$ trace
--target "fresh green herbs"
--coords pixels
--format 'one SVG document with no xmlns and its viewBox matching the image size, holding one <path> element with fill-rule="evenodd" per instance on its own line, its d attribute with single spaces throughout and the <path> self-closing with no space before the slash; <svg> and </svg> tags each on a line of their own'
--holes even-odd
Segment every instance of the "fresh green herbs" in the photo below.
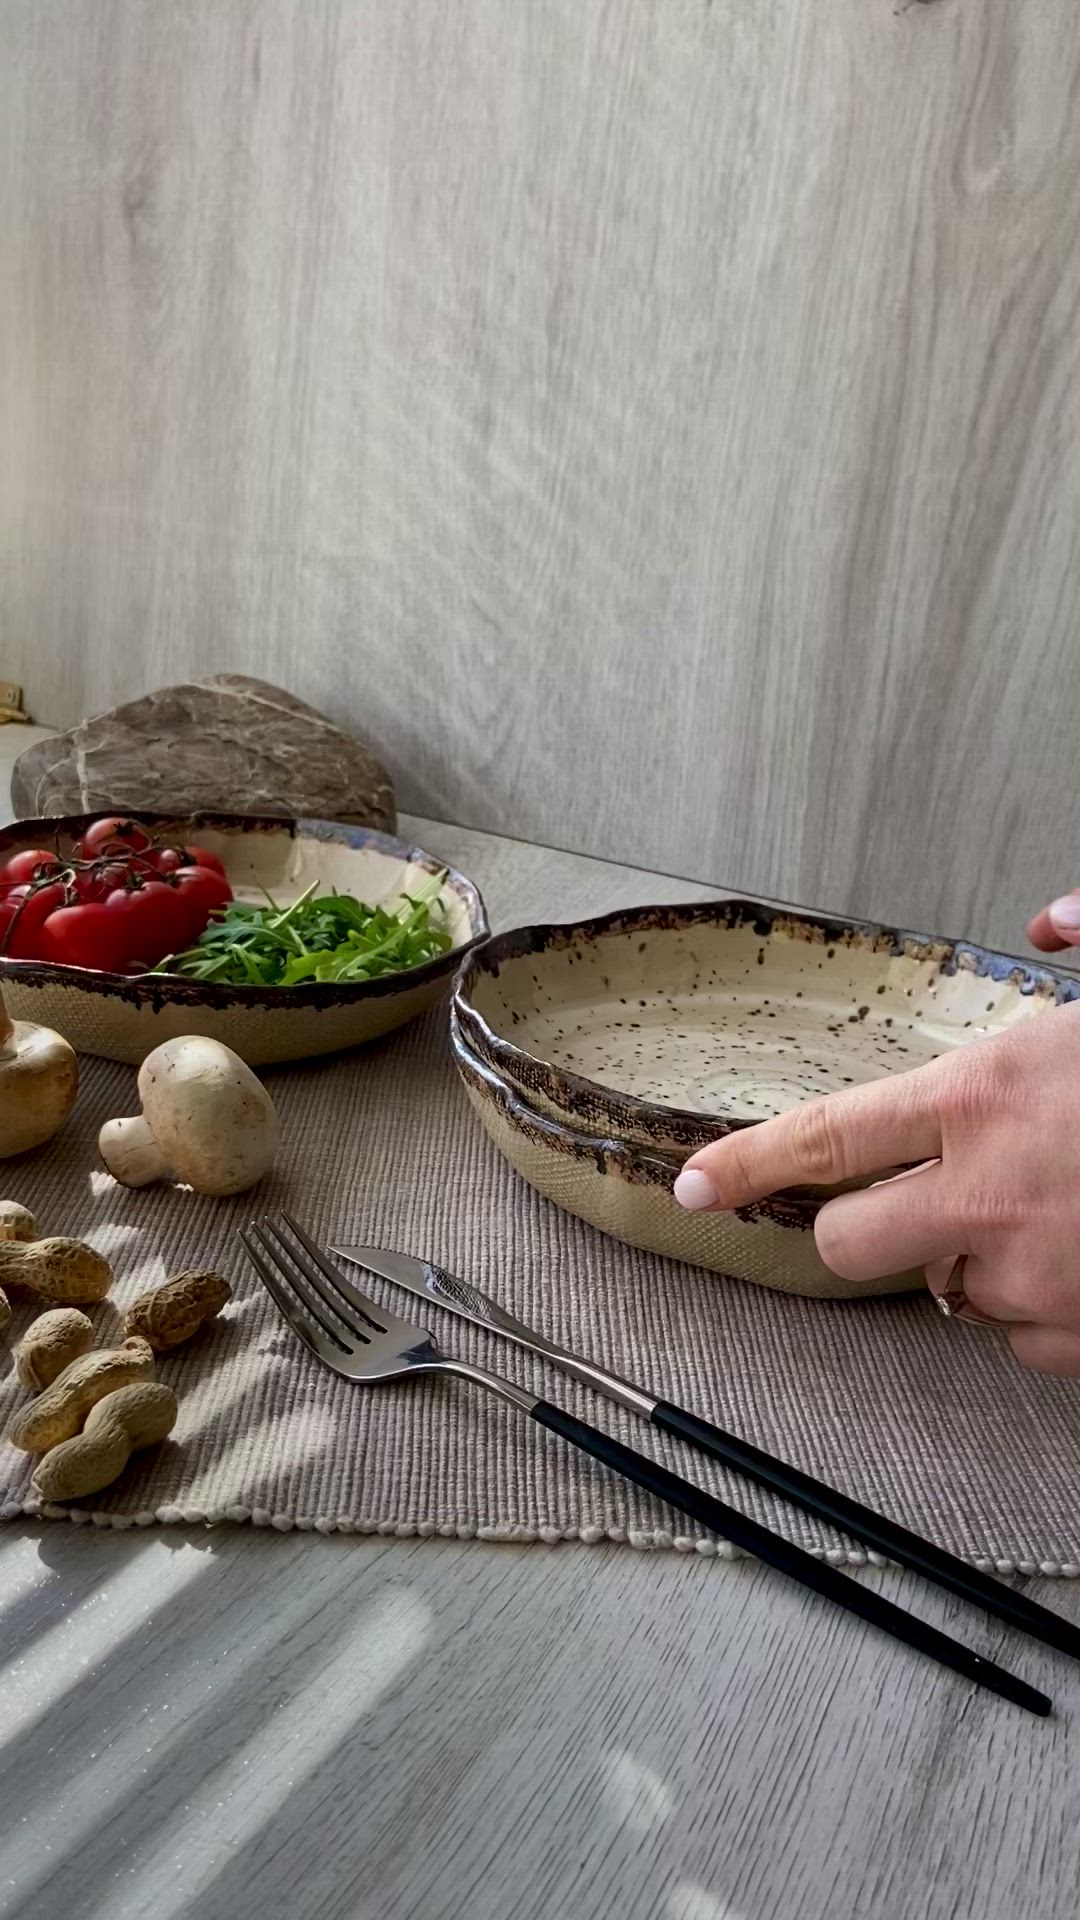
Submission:
<svg viewBox="0 0 1080 1920">
<path fill-rule="evenodd" d="M 234 901 L 218 913 L 194 946 L 163 960 L 155 970 L 203 981 L 286 987 L 312 982 L 364 982 L 420 965 L 449 951 L 452 944 L 437 903 L 443 875 L 424 894 L 404 895 L 388 905 L 369 907 L 346 895 L 331 894 L 316 897 L 317 882 L 285 909 L 267 896 L 266 907 Z"/>
</svg>

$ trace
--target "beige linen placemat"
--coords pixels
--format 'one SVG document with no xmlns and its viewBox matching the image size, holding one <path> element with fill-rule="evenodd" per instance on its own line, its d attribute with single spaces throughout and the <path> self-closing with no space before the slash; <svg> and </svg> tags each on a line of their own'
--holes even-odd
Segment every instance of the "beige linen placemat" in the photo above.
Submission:
<svg viewBox="0 0 1080 1920">
<path fill-rule="evenodd" d="M 468 1108 L 447 1055 L 443 1014 L 360 1054 L 267 1075 L 284 1127 L 279 1167 L 256 1195 L 217 1201 L 162 1187 L 128 1193 L 99 1170 L 94 1139 L 104 1119 L 135 1108 L 133 1070 L 90 1060 L 73 1120 L 50 1148 L 0 1167 L 0 1194 L 32 1207 L 44 1231 L 85 1236 L 115 1263 L 117 1306 L 181 1267 L 219 1265 L 236 1294 L 219 1323 L 158 1368 L 182 1397 L 174 1438 L 134 1462 L 116 1487 L 61 1513 L 106 1525 L 245 1520 L 271 1526 L 550 1541 L 571 1537 L 714 1549 L 689 1524 L 476 1389 L 444 1381 L 360 1391 L 321 1370 L 283 1327 L 236 1246 L 235 1227 L 253 1214 L 285 1202 L 319 1237 L 367 1240 L 432 1258 L 473 1281 L 541 1330 L 793 1461 L 988 1569 L 1080 1573 L 1080 1386 L 1022 1373 L 993 1333 L 945 1321 L 923 1297 L 852 1303 L 808 1303 L 622 1247 L 540 1199 L 499 1159 Z M 857 1561 L 866 1557 L 824 1526 L 650 1430 L 505 1344 L 373 1280 L 375 1295 L 434 1328 L 443 1346 L 511 1376 L 641 1446 L 817 1553 Z M 28 1457 L 0 1444 L 0 1514 L 10 1519 L 34 1510 Z M 20 1303 L 0 1352 L 0 1420 L 4 1429 L 24 1397 L 11 1372 L 11 1347 L 33 1314 Z M 114 1307 L 94 1310 L 103 1341 L 118 1330 Z"/>
</svg>

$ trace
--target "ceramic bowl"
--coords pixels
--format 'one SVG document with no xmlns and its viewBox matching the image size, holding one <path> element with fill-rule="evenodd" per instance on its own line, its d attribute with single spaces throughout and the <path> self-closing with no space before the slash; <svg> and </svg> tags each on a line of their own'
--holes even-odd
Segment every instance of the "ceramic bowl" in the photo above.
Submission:
<svg viewBox="0 0 1080 1920">
<path fill-rule="evenodd" d="M 495 937 L 462 968 L 454 995 L 454 1017 L 471 1052 L 541 1109 L 591 1131 L 686 1154 L 729 1131 L 765 1119 L 809 1097 L 917 1066 L 958 1045 L 1005 1029 L 1079 993 L 1080 981 L 1056 969 L 956 942 L 884 927 L 772 909 L 751 901 L 728 900 L 704 905 L 636 909 L 573 925 L 532 926 Z"/>
<path fill-rule="evenodd" d="M 458 978 L 451 1014 L 453 1048 L 467 1094 L 490 1136 L 518 1171 L 549 1198 L 624 1241 L 780 1290 L 821 1297 L 847 1297 L 901 1291 L 923 1283 L 909 1272 L 858 1286 L 838 1279 L 820 1262 L 812 1234 L 816 1213 L 835 1188 L 796 1189 L 734 1214 L 695 1216 L 677 1207 L 670 1190 L 682 1161 L 700 1146 L 809 1097 L 907 1068 L 1080 995 L 1080 981 L 1064 973 L 957 942 L 732 900 L 701 906 L 639 909 L 572 926 L 535 926 L 499 936 L 469 959 Z"/>
<path fill-rule="evenodd" d="M 138 1064 L 158 1043 L 180 1034 L 199 1033 L 224 1041 L 252 1066 L 294 1060 L 356 1047 L 416 1017 L 446 993 L 455 968 L 489 933 L 481 895 L 470 881 L 425 852 L 371 830 L 329 822 L 208 813 L 191 816 L 133 813 L 130 817 L 171 839 L 201 843 L 221 857 L 237 897 L 262 900 L 262 888 L 285 904 L 313 882 L 371 903 L 428 885 L 433 875 L 445 873 L 440 896 L 454 944 L 452 951 L 418 968 L 365 983 L 266 988 L 167 979 L 161 975 L 126 976 L 33 961 L 0 960 L 0 983 L 11 1016 L 57 1029 L 81 1052 Z M 23 847 L 57 843 L 62 851 L 71 847 L 95 815 L 23 822 L 0 829 L 0 860 Z"/>
<path fill-rule="evenodd" d="M 911 1290 L 923 1284 L 921 1273 L 908 1272 L 870 1283 L 845 1282 L 826 1268 L 817 1253 L 813 1227 L 820 1201 L 804 1194 L 776 1196 L 732 1214 L 692 1214 L 677 1206 L 671 1191 L 684 1154 L 641 1147 L 559 1119 L 508 1083 L 472 1051 L 453 1013 L 450 1038 L 456 1064 L 470 1103 L 491 1140 L 518 1173 L 548 1199 L 621 1241 L 720 1274 L 746 1279 L 776 1291 L 818 1298 L 853 1298 Z"/>
</svg>

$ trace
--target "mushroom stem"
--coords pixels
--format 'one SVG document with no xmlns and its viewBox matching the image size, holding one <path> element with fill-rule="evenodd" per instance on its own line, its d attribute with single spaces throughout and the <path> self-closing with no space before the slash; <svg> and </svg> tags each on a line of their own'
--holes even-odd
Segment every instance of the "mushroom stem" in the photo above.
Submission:
<svg viewBox="0 0 1080 1920">
<path fill-rule="evenodd" d="M 15 1054 L 14 1025 L 7 1011 L 2 992 L 0 992 L 0 1061 L 5 1061 L 14 1058 Z"/>
<path fill-rule="evenodd" d="M 113 1119 L 103 1126 L 99 1135 L 99 1149 L 108 1171 L 121 1183 L 129 1187 L 141 1187 L 166 1177 L 170 1169 L 145 1118 L 140 1115 Z"/>
<path fill-rule="evenodd" d="M 108 1121 L 99 1134 L 99 1147 L 108 1170 L 124 1185 L 139 1187 L 169 1176 L 203 1194 L 228 1195 L 248 1190 L 270 1168 L 279 1142 L 278 1120 L 270 1096 L 245 1062 L 224 1044 L 204 1035 L 185 1035 L 165 1041 L 145 1058 L 138 1074 L 138 1090 L 143 1110 L 139 1117 Z"/>
</svg>

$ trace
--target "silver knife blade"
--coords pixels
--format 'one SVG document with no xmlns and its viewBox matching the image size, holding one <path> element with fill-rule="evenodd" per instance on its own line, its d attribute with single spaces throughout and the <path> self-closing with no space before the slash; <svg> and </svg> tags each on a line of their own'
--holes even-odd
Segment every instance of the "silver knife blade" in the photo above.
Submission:
<svg viewBox="0 0 1080 1920">
<path fill-rule="evenodd" d="M 517 1319 L 482 1292 L 433 1263 L 393 1251 L 364 1245 L 334 1246 L 331 1252 L 443 1306 L 449 1311 L 490 1330 L 496 1331 L 555 1363 L 574 1378 L 594 1388 L 647 1419 L 657 1402 L 639 1387 L 566 1351 Z"/>
<path fill-rule="evenodd" d="M 384 1277 L 414 1293 L 433 1300 L 480 1325 L 525 1339 L 531 1344 L 544 1344 L 541 1336 L 535 1334 L 479 1291 L 436 1265 L 395 1251 L 363 1245 L 333 1246 L 333 1253 Z"/>
</svg>

